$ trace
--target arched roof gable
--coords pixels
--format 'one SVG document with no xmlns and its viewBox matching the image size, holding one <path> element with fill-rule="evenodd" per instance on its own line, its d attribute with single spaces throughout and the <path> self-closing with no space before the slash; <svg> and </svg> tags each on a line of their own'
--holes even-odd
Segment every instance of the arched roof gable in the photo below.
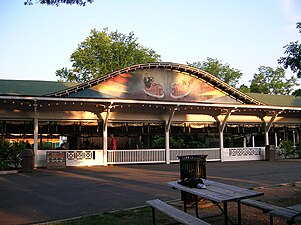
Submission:
<svg viewBox="0 0 301 225">
<path fill-rule="evenodd" d="M 102 93 L 106 93 L 106 87 L 108 93 L 114 93 L 114 91 L 121 93 L 125 92 L 123 83 L 128 82 L 129 76 L 143 70 L 151 74 L 144 73 L 143 78 L 140 76 L 139 80 L 144 79 L 139 83 L 144 83 L 144 92 L 149 98 L 153 98 L 165 100 L 170 100 L 162 98 L 168 96 L 172 100 L 176 100 L 181 97 L 185 97 L 185 100 L 192 101 L 211 101 L 209 100 L 228 102 L 234 101 L 238 103 L 247 104 L 263 105 L 263 103 L 232 87 L 211 74 L 197 68 L 181 64 L 165 62 L 158 62 L 156 63 L 152 63 L 140 64 L 132 66 L 110 73 L 99 78 L 93 79 L 87 82 L 47 95 L 47 96 L 64 97 L 94 97 L 94 98 L 107 96 L 105 95 L 95 95 L 95 93 L 99 93 L 100 88 Z M 180 79 L 175 77 L 172 82 L 163 80 L 162 70 L 167 71 L 171 71 L 175 74 L 181 74 L 181 81 L 175 81 Z M 212 90 L 217 90 L 221 93 L 214 96 L 211 94 L 206 97 L 199 90 L 206 88 L 208 92 L 212 93 Z M 189 90 L 189 94 L 194 84 L 194 89 L 198 91 L 194 96 L 191 94 L 190 98 L 184 96 L 188 91 L 183 90 L 186 86 L 186 90 L 188 90 L 187 85 L 191 85 Z M 154 83 L 163 86 L 158 88 L 163 90 L 155 90 L 156 94 L 152 95 L 154 91 L 148 91 L 151 81 L 153 89 Z M 137 85 L 135 85 L 130 89 L 135 91 L 135 96 L 141 97 L 141 93 L 137 92 Z M 195 80 L 199 81 L 198 85 L 202 85 L 202 89 L 197 86 Z M 157 77 L 162 82 L 153 82 Z M 156 71 L 161 71 L 161 74 L 156 75 Z M 124 98 L 124 95 L 120 95 L 116 97 Z M 114 83 L 114 86 L 108 83 Z M 169 82 L 167 86 L 165 83 Z M 209 91 L 210 87 L 213 89 Z M 113 90 L 117 88 L 119 90 Z M 203 96 L 201 97 L 196 97 L 197 96 Z"/>
</svg>

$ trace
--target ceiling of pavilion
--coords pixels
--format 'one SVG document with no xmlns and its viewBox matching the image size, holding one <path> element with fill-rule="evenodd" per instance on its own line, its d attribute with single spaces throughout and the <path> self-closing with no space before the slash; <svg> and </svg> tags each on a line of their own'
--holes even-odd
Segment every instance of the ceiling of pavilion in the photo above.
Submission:
<svg viewBox="0 0 301 225">
<path fill-rule="evenodd" d="M 239 91 L 220 80 L 214 76 L 204 71 L 181 64 L 167 63 L 160 63 L 156 63 L 142 64 L 129 67 L 123 69 L 79 85 L 48 95 L 49 96 L 79 98 L 113 98 L 145 100 L 177 101 L 219 103 L 235 103 L 262 104 L 262 103 Z"/>
</svg>

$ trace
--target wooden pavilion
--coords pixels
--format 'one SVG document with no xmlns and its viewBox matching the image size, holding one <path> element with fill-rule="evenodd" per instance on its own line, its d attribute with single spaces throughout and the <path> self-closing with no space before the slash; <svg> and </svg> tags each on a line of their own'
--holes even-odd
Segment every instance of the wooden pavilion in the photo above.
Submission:
<svg viewBox="0 0 301 225">
<path fill-rule="evenodd" d="M 0 134 L 3 139 L 28 141 L 33 146 L 36 166 L 45 166 L 46 161 L 45 157 L 46 151 L 52 151 L 62 142 L 66 143 L 67 166 L 105 165 L 127 163 L 169 163 L 178 161 L 177 156 L 191 154 L 208 154 L 207 160 L 232 161 L 239 160 L 264 160 L 266 156 L 265 146 L 270 145 L 278 146 L 281 141 L 291 139 L 295 144 L 299 143 L 300 137 L 301 113 L 301 99 L 290 96 L 275 96 L 240 92 L 207 72 L 185 65 L 173 63 L 159 62 L 131 66 L 111 73 L 99 78 L 83 83 L 77 83 L 42 81 L 0 80 Z M 117 137 L 118 149 L 114 150 L 109 149 L 110 136 L 111 132 Z M 142 136 L 144 149 L 136 149 L 137 136 Z"/>
</svg>

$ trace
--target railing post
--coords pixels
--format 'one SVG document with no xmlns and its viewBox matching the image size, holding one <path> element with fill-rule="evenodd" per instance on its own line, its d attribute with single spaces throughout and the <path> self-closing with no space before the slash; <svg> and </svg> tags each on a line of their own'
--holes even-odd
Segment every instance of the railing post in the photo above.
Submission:
<svg viewBox="0 0 301 225">
<path fill-rule="evenodd" d="M 165 132 L 165 141 L 166 157 L 166 164 L 170 164 L 170 152 L 169 137 L 169 130 L 168 128 Z"/>
</svg>

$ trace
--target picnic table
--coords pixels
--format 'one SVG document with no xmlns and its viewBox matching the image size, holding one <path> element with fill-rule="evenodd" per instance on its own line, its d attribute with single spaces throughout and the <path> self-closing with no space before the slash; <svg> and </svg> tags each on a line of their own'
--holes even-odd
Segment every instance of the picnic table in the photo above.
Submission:
<svg viewBox="0 0 301 225">
<path fill-rule="evenodd" d="M 238 224 L 241 224 L 241 205 L 240 200 L 250 198 L 263 195 L 264 193 L 256 191 L 230 185 L 206 179 L 202 179 L 206 187 L 205 189 L 193 188 L 188 187 L 180 184 L 176 181 L 166 183 L 173 188 L 180 190 L 184 192 L 184 211 L 187 212 L 187 198 L 187 194 L 191 194 L 196 197 L 193 204 L 195 207 L 195 213 L 198 218 L 200 218 L 198 211 L 198 204 L 201 199 L 206 199 L 210 201 L 216 205 L 220 209 L 224 215 L 225 224 L 228 225 L 229 220 L 228 213 L 228 202 L 237 202 L 237 211 L 238 219 L 237 217 Z M 219 203 L 223 204 L 223 207 L 220 206 Z"/>
</svg>

